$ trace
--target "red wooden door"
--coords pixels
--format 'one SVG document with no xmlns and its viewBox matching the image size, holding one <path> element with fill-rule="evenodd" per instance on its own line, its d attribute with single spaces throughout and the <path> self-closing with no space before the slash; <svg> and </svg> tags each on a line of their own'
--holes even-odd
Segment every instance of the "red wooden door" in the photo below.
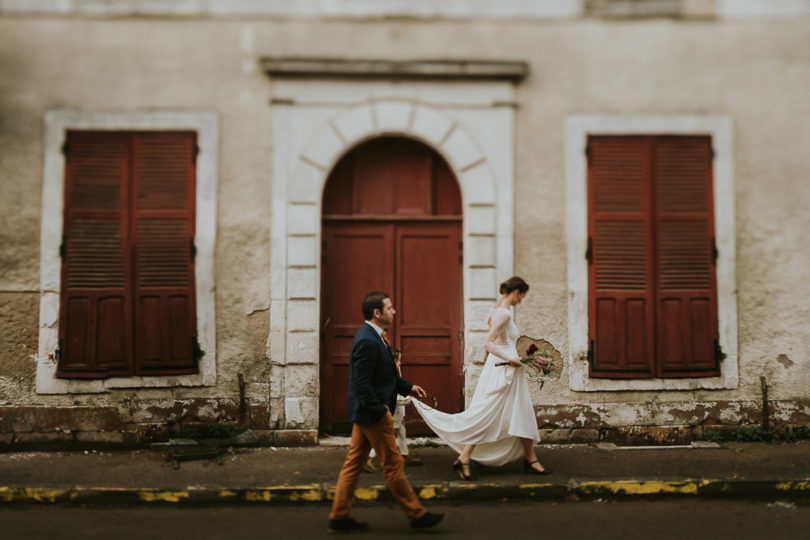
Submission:
<svg viewBox="0 0 810 540">
<path fill-rule="evenodd" d="M 393 225 L 340 223 L 324 227 L 323 236 L 322 267 L 322 281 L 321 402 L 321 426 L 325 429 L 335 431 L 346 431 L 351 429 L 347 419 L 347 405 L 349 370 L 349 354 L 353 338 L 363 321 L 361 303 L 366 293 L 377 290 L 393 292 Z"/>
<path fill-rule="evenodd" d="M 397 314 L 390 330 L 394 345 L 402 350 L 403 377 L 423 387 L 444 412 L 459 412 L 463 406 L 462 351 L 462 308 L 460 246 L 461 230 L 457 223 L 338 223 L 325 226 L 323 236 L 321 412 L 321 429 L 336 432 L 350 429 L 346 416 L 350 348 L 354 336 L 363 321 L 360 305 L 365 295 L 374 290 L 386 291 L 391 295 Z M 428 433 L 427 428 L 412 410 L 407 419 L 409 434 Z"/>
<path fill-rule="evenodd" d="M 323 204 L 321 323 L 321 429 L 332 433 L 349 431 L 350 427 L 346 419 L 349 352 L 354 335 L 363 322 L 360 302 L 369 291 L 380 290 L 391 295 L 397 314 L 390 332 L 395 345 L 403 350 L 403 377 L 423 387 L 445 412 L 459 412 L 463 406 L 462 339 L 463 332 L 460 193 L 454 176 L 442 158 L 421 143 L 399 138 L 380 138 L 359 146 L 338 163 L 328 179 Z M 405 419 L 411 435 L 430 432 L 414 414 Z"/>
<path fill-rule="evenodd" d="M 397 226 L 395 253 L 396 279 L 395 300 L 399 310 L 394 326 L 395 345 L 402 350 L 402 365 L 403 377 L 425 388 L 431 402 L 444 412 L 459 412 L 463 409 L 462 336 L 461 237 L 460 227 L 454 223 L 410 223 Z M 420 416 L 408 406 L 405 423 L 409 434 L 430 433 Z"/>
</svg>

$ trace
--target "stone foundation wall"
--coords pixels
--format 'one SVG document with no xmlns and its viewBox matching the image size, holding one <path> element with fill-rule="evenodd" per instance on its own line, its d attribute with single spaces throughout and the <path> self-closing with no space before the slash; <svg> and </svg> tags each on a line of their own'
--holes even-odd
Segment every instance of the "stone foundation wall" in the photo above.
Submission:
<svg viewBox="0 0 810 540">
<path fill-rule="evenodd" d="M 146 447 L 153 442 L 164 442 L 173 437 L 181 437 L 186 429 L 224 425 L 240 430 L 249 429 L 255 436 L 250 444 L 257 446 L 310 446 L 319 444 L 319 434 L 317 429 L 282 429 L 272 421 L 267 406 L 241 405 L 236 400 L 193 399 L 176 401 L 170 405 L 164 402 L 129 402 L 129 407 L 0 407 L 0 450 L 30 450 L 102 448 L 120 449 Z M 622 445 L 657 444 L 686 444 L 704 438 L 708 429 L 719 431 L 763 425 L 763 403 L 753 402 L 710 402 L 685 404 L 679 409 L 659 407 L 634 407 L 638 415 L 636 424 L 615 424 L 625 404 L 607 404 L 600 406 L 576 406 L 536 407 L 542 444 L 584 444 L 600 442 L 611 442 Z M 802 426 L 810 427 L 810 401 L 768 402 L 768 425 L 778 430 L 787 430 Z"/>
</svg>

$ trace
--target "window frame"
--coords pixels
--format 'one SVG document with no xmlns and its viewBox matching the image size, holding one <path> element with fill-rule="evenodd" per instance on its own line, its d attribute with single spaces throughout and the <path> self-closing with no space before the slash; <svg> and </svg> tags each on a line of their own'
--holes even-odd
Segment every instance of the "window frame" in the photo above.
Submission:
<svg viewBox="0 0 810 540">
<path fill-rule="evenodd" d="M 218 121 L 214 112 L 158 112 L 104 113 L 58 110 L 45 114 L 44 173 L 41 225 L 39 351 L 37 361 L 36 390 L 39 394 L 101 393 L 120 388 L 158 388 L 188 386 L 213 386 L 216 382 L 216 350 L 213 257 L 215 247 Z M 63 235 L 65 160 L 62 148 L 68 130 L 167 131 L 192 131 L 196 133 L 198 146 L 195 233 L 196 256 L 194 268 L 197 333 L 201 350 L 205 353 L 199 361 L 197 374 L 112 377 L 105 379 L 85 380 L 56 378 L 57 360 L 54 355 L 58 346 L 61 285 L 61 260 L 59 249 Z"/>
<path fill-rule="evenodd" d="M 658 115 L 571 115 L 566 120 L 566 208 L 568 259 L 569 386 L 571 390 L 589 392 L 593 391 L 732 389 L 738 386 L 738 357 L 735 266 L 734 181 L 733 168 L 733 125 L 730 117 L 690 115 L 666 116 Z M 720 375 L 695 378 L 599 379 L 588 377 L 588 263 L 586 257 L 588 230 L 587 180 L 587 159 L 586 152 L 588 136 L 600 135 L 705 135 L 711 138 L 714 151 L 713 174 L 714 230 L 718 252 L 716 271 L 719 342 L 725 358 L 720 365 Z"/>
</svg>

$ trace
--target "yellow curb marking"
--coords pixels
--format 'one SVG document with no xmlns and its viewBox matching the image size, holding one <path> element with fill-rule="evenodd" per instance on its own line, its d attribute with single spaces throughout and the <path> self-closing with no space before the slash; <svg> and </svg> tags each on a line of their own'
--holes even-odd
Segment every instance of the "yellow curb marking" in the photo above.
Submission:
<svg viewBox="0 0 810 540">
<path fill-rule="evenodd" d="M 297 501 L 301 500 L 310 501 L 318 501 L 322 500 L 322 496 L 320 491 L 316 490 L 310 490 L 299 493 L 295 492 L 290 495 L 290 501 Z"/>
<path fill-rule="evenodd" d="M 179 502 L 183 499 L 189 499 L 189 492 L 185 491 L 157 491 L 153 492 L 149 491 L 141 491 L 138 493 L 140 500 L 147 502 L 154 502 L 158 501 L 167 502 Z"/>
<path fill-rule="evenodd" d="M 224 497 L 222 498 L 229 497 L 233 497 L 237 496 L 237 493 L 229 490 L 221 490 L 218 494 L 219 497 Z"/>
<path fill-rule="evenodd" d="M 130 488 L 110 487 L 76 487 L 74 491 L 69 494 L 70 499 L 73 500 L 79 499 L 87 494 L 100 493 L 124 493 L 136 491 Z"/>
<path fill-rule="evenodd" d="M 584 482 L 579 486 L 588 492 L 593 492 L 600 489 L 604 489 L 616 494 L 629 494 L 638 495 L 645 494 L 668 493 L 697 494 L 699 485 L 707 485 L 710 481 L 667 482 L 661 481 L 630 481 L 602 482 Z"/>
<path fill-rule="evenodd" d="M 54 502 L 67 494 L 67 490 L 63 489 L 41 488 L 31 488 L 15 489 L 4 487 L 0 489 L 0 498 L 5 502 L 23 501 Z"/>
<path fill-rule="evenodd" d="M 364 488 L 356 488 L 355 493 L 355 498 L 361 500 L 376 500 L 379 495 L 380 487 L 374 486 L 376 487 Z"/>
<path fill-rule="evenodd" d="M 782 491 L 800 490 L 802 491 L 806 490 L 810 490 L 810 480 L 802 480 L 804 481 L 783 482 L 775 484 L 776 489 Z"/>
<path fill-rule="evenodd" d="M 536 483 L 532 483 L 530 484 L 521 484 L 519 485 L 519 489 L 532 489 L 543 488 L 552 487 L 555 485 L 551 483 L 541 483 L 543 484 Z"/>
<path fill-rule="evenodd" d="M 445 496 L 448 492 L 448 488 L 442 484 L 437 484 L 435 485 L 428 485 L 422 486 L 419 492 L 418 496 L 422 499 L 433 499 Z"/>
<path fill-rule="evenodd" d="M 271 492 L 267 490 L 260 491 L 247 491 L 245 494 L 245 500 L 255 502 L 264 501 L 262 502 L 267 502 L 271 501 L 273 497 Z"/>
</svg>

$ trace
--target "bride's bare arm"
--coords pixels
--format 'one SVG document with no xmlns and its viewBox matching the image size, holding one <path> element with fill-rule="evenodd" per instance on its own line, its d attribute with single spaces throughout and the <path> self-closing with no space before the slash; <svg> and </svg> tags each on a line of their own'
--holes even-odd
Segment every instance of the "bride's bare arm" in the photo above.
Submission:
<svg viewBox="0 0 810 540">
<path fill-rule="evenodd" d="M 485 339 L 484 347 L 487 352 L 517 367 L 521 366 L 520 359 L 516 357 L 512 358 L 507 358 L 504 354 L 502 346 L 506 345 L 506 329 L 509 319 L 509 315 L 505 313 L 496 313 L 492 317 L 490 323 L 490 329 Z"/>
</svg>

